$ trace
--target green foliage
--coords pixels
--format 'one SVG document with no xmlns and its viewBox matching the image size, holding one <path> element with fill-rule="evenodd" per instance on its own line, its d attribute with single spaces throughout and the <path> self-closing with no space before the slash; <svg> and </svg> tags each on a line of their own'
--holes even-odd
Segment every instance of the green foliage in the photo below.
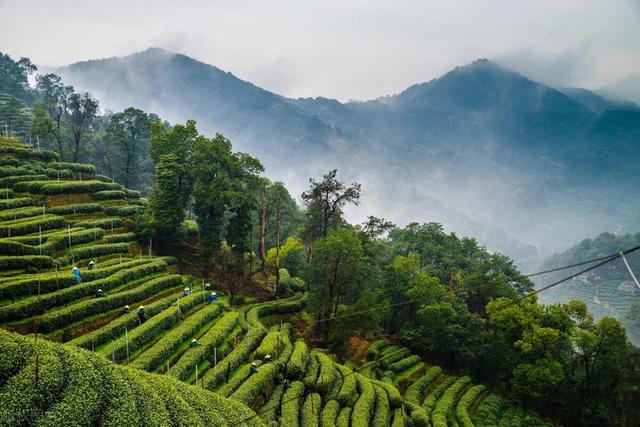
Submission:
<svg viewBox="0 0 640 427">
<path fill-rule="evenodd" d="M 338 370 L 337 370 L 333 361 L 329 356 L 319 351 L 316 355 L 319 366 L 319 373 L 316 382 L 315 387 L 320 393 L 324 395 L 326 394 L 329 399 L 336 398 L 341 387 L 342 379 Z M 336 393 L 331 393 L 331 389 L 336 389 Z"/>
<path fill-rule="evenodd" d="M 262 425 L 249 408 L 234 401 L 223 398 L 218 395 L 177 381 L 169 377 L 154 375 L 112 364 L 105 359 L 92 353 L 41 340 L 37 341 L 0 331 L 0 348 L 11 349 L 12 353 L 2 353 L 8 363 L 0 364 L 0 376 L 5 379 L 0 395 L 0 413 L 8 425 L 40 425 L 45 426 L 68 425 L 157 425 L 178 426 L 189 425 L 194 420 L 199 420 L 204 425 L 245 424 L 257 426 Z M 37 352 L 39 356 L 39 384 L 35 386 L 35 360 L 33 356 Z"/>
<path fill-rule="evenodd" d="M 14 198 L 10 199 L 4 199 L 0 200 L 0 210 L 4 210 L 9 209 L 24 207 L 33 205 L 33 200 L 30 198 Z M 3 194 L 6 190 L 2 190 Z"/>
<path fill-rule="evenodd" d="M 195 313 L 186 318 L 184 321 L 167 333 L 149 349 L 145 351 L 132 362 L 131 366 L 136 368 L 150 371 L 155 369 L 178 349 L 178 347 L 186 342 L 203 326 L 221 314 L 223 310 L 222 305 L 218 304 L 203 307 Z M 180 279 L 178 282 L 183 283 Z"/>
<path fill-rule="evenodd" d="M 335 400 L 329 400 L 325 405 L 321 412 L 320 423 L 320 427 L 331 427 L 335 426 L 336 420 L 340 411 L 340 403 Z"/>
<path fill-rule="evenodd" d="M 43 217 L 41 216 L 37 218 L 29 218 L 13 221 L 7 221 L 0 223 L 0 230 L 2 237 L 10 237 L 34 233 L 38 233 L 40 229 L 42 231 L 64 227 L 68 224 L 63 217 L 52 215 L 47 215 Z"/>
<path fill-rule="evenodd" d="M 447 419 L 453 408 L 456 398 L 460 392 L 470 385 L 471 381 L 470 377 L 464 376 L 456 380 L 456 382 L 446 389 L 438 401 L 432 413 L 432 422 L 434 427 L 448 427 Z"/>
<path fill-rule="evenodd" d="M 352 408 L 350 407 L 343 407 L 340 411 L 336 420 L 336 426 L 339 427 L 349 427 L 351 418 Z"/>
<path fill-rule="evenodd" d="M 106 200 L 123 199 L 126 197 L 126 193 L 122 190 L 104 190 L 102 191 L 98 191 L 92 196 L 97 200 Z"/>
<path fill-rule="evenodd" d="M 175 365 L 171 367 L 170 374 L 179 379 L 184 381 L 194 372 L 195 366 L 205 360 L 206 357 L 212 355 L 215 347 L 220 345 L 236 326 L 238 323 L 238 313 L 234 312 L 227 313 L 219 320 L 199 339 L 201 346 L 192 348 L 185 352 Z"/>
<path fill-rule="evenodd" d="M 251 375 L 232 393 L 230 397 L 251 407 L 258 396 L 265 391 L 275 378 L 279 368 L 274 363 L 267 363 L 262 365 L 261 365 L 257 373 Z"/>
<path fill-rule="evenodd" d="M 105 217 L 105 218 L 83 221 L 76 222 L 74 225 L 77 227 L 92 228 L 102 228 L 106 230 L 110 230 L 113 228 L 117 228 L 122 227 L 123 223 L 121 218 L 117 217 Z"/>
<path fill-rule="evenodd" d="M 135 240 L 136 236 L 137 235 L 133 232 L 126 232 L 128 233 L 114 234 L 104 236 L 104 238 L 108 243 L 112 243 L 129 242 Z"/>
<path fill-rule="evenodd" d="M 127 360 L 127 335 L 129 352 L 134 352 L 141 348 L 159 335 L 179 324 L 184 314 L 197 305 L 203 302 L 203 295 L 197 291 L 188 296 L 181 299 L 172 306 L 160 313 L 150 318 L 144 323 L 128 332 L 125 336 L 121 336 L 114 341 L 113 347 L 108 346 L 102 350 L 102 354 L 110 359 L 115 356 L 115 362 L 122 362 Z"/>
<path fill-rule="evenodd" d="M 49 268 L 53 267 L 53 262 L 52 258 L 48 256 L 32 255 L 28 255 L 24 256 L 0 256 L 0 271 L 19 269 L 30 267 L 37 268 Z"/>
<path fill-rule="evenodd" d="M 398 373 L 404 370 L 408 369 L 417 364 L 421 363 L 421 358 L 416 355 L 412 355 L 404 358 L 388 365 L 388 369 L 393 372 Z"/>
<path fill-rule="evenodd" d="M 367 357 L 371 359 L 375 359 L 378 353 L 382 350 L 390 345 L 390 342 L 384 339 L 380 340 L 379 340 L 372 343 L 367 350 Z"/>
<path fill-rule="evenodd" d="M 279 413 L 280 406 L 280 402 L 284 392 L 284 384 L 278 384 L 273 390 L 267 401 L 260 411 L 260 415 L 262 419 L 266 424 L 273 423 L 277 424 L 276 418 Z"/>
<path fill-rule="evenodd" d="M 52 207 L 47 209 L 48 213 L 60 215 L 70 214 L 93 213 L 102 211 L 102 206 L 98 203 L 82 203 L 80 204 L 69 204 Z"/>
<path fill-rule="evenodd" d="M 281 415 L 280 424 L 284 426 L 295 426 L 299 425 L 299 408 L 301 405 L 301 401 L 304 395 L 305 388 L 304 384 L 298 381 L 293 381 L 289 389 L 287 389 L 283 396 L 281 411 Z"/>
<path fill-rule="evenodd" d="M 455 415 L 460 427 L 474 427 L 474 424 L 470 416 L 469 411 L 472 405 L 481 393 L 483 393 L 486 389 L 486 387 L 482 385 L 476 385 L 468 388 L 464 395 L 460 399 L 457 404 L 455 408 Z"/>
<path fill-rule="evenodd" d="M 486 397 L 478 407 L 474 415 L 474 424 L 479 427 L 490 426 L 498 424 L 504 402 L 498 395 L 491 394 Z"/>
<path fill-rule="evenodd" d="M 426 373 L 407 388 L 405 395 L 405 399 L 408 401 L 418 405 L 422 402 L 424 393 L 442 373 L 442 369 L 437 366 L 433 366 L 428 369 Z"/>
<path fill-rule="evenodd" d="M 373 386 L 367 378 L 359 374 L 354 374 L 357 380 L 359 396 L 353 407 L 353 411 L 351 415 L 351 425 L 355 427 L 363 427 L 371 425 L 375 402 L 375 392 Z"/>
<path fill-rule="evenodd" d="M 342 376 L 342 384 L 337 399 L 339 403 L 343 406 L 353 406 L 357 399 L 358 395 L 357 386 L 358 388 L 358 382 L 355 374 L 351 370 L 346 367 L 342 365 L 336 365 L 336 367 Z"/>
<path fill-rule="evenodd" d="M 390 409 L 389 402 L 386 391 L 382 388 L 378 386 L 374 385 L 375 399 L 375 412 L 373 418 L 373 426 L 380 427 L 384 427 L 388 426 L 390 417 Z"/>
<path fill-rule="evenodd" d="M 68 260 L 78 260 L 98 257 L 100 256 L 119 253 L 128 253 L 129 247 L 129 243 L 111 243 L 105 244 L 83 246 L 75 248 L 68 251 L 66 256 Z"/>
<path fill-rule="evenodd" d="M 182 285 L 183 281 L 180 275 L 168 275 L 151 280 L 130 290 L 117 293 L 108 296 L 104 298 L 99 298 L 84 300 L 44 314 L 39 319 L 41 331 L 45 333 L 91 316 L 109 311 L 117 308 L 120 309 L 126 304 L 132 304 L 150 297 L 166 289 Z"/>
<path fill-rule="evenodd" d="M 86 283 L 82 283 L 50 294 L 42 295 L 38 297 L 31 297 L 23 299 L 10 305 L 0 306 L 0 321 L 14 320 L 39 313 L 50 308 L 68 303 L 78 298 L 93 295 L 98 288 L 100 288 L 106 291 L 118 286 L 153 273 L 165 270 L 168 262 L 162 259 L 158 259 L 150 263 L 143 265 L 121 270 L 109 277 Z M 42 257 L 43 263 L 51 259 L 47 257 Z M 29 264 L 35 265 L 33 261 Z"/>
<path fill-rule="evenodd" d="M 438 400 L 444 392 L 446 390 L 455 383 L 458 378 L 454 376 L 451 376 L 446 378 L 431 391 L 425 398 L 421 406 L 425 410 L 427 414 L 431 414 Z"/>
<path fill-rule="evenodd" d="M 308 347 L 304 340 L 298 340 L 294 343 L 293 352 L 291 356 L 287 365 L 287 370 L 289 377 L 295 380 L 297 379 L 301 379 L 304 377 L 310 357 L 310 355 Z"/>
<path fill-rule="evenodd" d="M 300 427 L 318 427 L 319 421 L 319 415 L 322 405 L 322 399 L 319 393 L 308 393 L 306 397 L 300 411 Z"/>
<path fill-rule="evenodd" d="M 105 208 L 105 212 L 109 215 L 124 217 L 128 216 L 132 216 L 143 211 L 145 207 L 134 205 L 126 205 L 122 206 L 117 206 L 109 207 Z"/>
</svg>

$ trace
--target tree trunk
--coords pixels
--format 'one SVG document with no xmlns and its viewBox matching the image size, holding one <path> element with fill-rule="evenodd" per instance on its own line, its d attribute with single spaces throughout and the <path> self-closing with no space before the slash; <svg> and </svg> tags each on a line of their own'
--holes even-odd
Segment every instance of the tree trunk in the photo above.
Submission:
<svg viewBox="0 0 640 427">
<path fill-rule="evenodd" d="M 263 273 L 266 273 L 266 264 L 265 241 L 266 217 L 266 186 L 263 186 L 261 193 L 261 222 L 260 226 L 259 249 L 259 255 L 261 263 L 261 269 Z"/>
<path fill-rule="evenodd" d="M 280 205 L 278 204 L 276 208 L 276 255 L 275 264 L 276 272 L 275 293 L 275 297 L 278 298 L 278 293 L 280 277 L 280 272 L 279 274 L 280 266 Z"/>
</svg>

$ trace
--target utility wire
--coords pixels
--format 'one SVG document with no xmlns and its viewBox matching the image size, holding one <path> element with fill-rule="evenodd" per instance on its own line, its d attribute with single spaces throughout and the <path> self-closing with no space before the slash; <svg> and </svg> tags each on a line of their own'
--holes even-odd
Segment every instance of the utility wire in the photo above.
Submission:
<svg viewBox="0 0 640 427">
<path fill-rule="evenodd" d="M 496 308 L 492 313 L 495 313 L 532 296 L 556 286 L 568 280 L 570 280 L 580 275 L 597 268 L 617 258 L 636 251 L 640 249 L 640 245 L 636 247 L 623 251 L 614 256 L 599 258 L 603 260 L 595 265 L 573 274 L 544 287 L 511 301 Z M 347 376 L 352 375 L 368 367 L 376 364 L 383 360 L 396 355 L 405 350 L 401 348 L 375 360 L 367 363 L 347 374 L 328 383 L 330 385 L 342 378 L 343 379 Z M 242 424 L 268 411 L 277 408 L 263 408 L 254 415 L 250 416 L 237 423 L 231 425 L 233 426 Z M 449 331 L 445 330 L 426 338 L 428 340 L 432 340 Z M 293 400 L 299 399 L 299 397 L 295 397 L 286 400 L 280 401 L 279 406 Z M 594 262 L 596 260 L 592 260 L 584 263 Z M 439 296 L 444 296 L 444 293 Z M 410 344 L 405 347 L 410 347 Z M 373 310 L 371 309 L 365 312 Z"/>
</svg>

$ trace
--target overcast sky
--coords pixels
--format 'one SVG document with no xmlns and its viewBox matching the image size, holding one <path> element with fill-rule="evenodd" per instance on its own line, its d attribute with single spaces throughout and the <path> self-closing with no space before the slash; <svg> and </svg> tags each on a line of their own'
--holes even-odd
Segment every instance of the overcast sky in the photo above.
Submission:
<svg viewBox="0 0 640 427">
<path fill-rule="evenodd" d="M 491 0 L 410 0 L 381 1 L 377 0 L 162 1 L 158 0 L 54 1 L 0 0 L 0 51 L 15 57 L 28 56 L 37 64 L 56 66 L 87 59 L 125 55 L 154 46 L 183 53 L 231 72 L 264 88 L 289 96 L 324 96 L 342 99 L 368 99 L 400 91 L 414 83 L 428 81 L 453 67 L 484 57 L 498 61 L 534 78 L 558 86 L 580 86 L 595 89 L 640 71 L 640 0 Z"/>
</svg>

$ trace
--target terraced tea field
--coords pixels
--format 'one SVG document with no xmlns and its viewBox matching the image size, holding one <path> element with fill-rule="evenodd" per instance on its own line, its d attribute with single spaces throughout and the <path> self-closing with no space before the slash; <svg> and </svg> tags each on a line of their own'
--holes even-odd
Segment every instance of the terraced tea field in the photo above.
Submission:
<svg viewBox="0 0 640 427">
<path fill-rule="evenodd" d="M 410 351 L 381 340 L 369 348 L 370 363 L 364 368 L 336 363 L 334 356 L 308 346 L 286 322 L 268 328 L 259 320 L 265 316 L 285 316 L 303 311 L 307 300 L 304 291 L 287 298 L 230 309 L 224 297 L 213 302 L 198 280 L 178 274 L 174 258 L 154 256 L 145 243 L 141 245 L 132 231 L 133 217 L 146 206 L 139 194 L 96 174 L 94 166 L 59 162 L 55 153 L 34 150 L 11 139 L 0 139 L 0 323 L 3 330 L 0 334 L 0 419 L 11 425 L 160 425 L 403 426 L 546 426 L 535 416 L 512 407 L 466 377 L 449 376 L 440 367 L 428 366 Z M 80 280 L 73 274 L 72 267 L 80 268 Z M 144 316 L 140 315 L 138 307 L 144 306 Z"/>
</svg>

